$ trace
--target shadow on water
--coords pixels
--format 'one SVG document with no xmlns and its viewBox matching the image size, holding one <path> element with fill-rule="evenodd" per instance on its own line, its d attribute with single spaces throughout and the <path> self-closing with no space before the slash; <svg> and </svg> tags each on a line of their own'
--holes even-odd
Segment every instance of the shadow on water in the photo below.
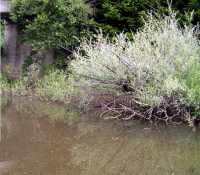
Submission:
<svg viewBox="0 0 200 175">
<path fill-rule="evenodd" d="M 76 110 L 70 110 L 65 106 L 52 103 L 43 103 L 39 101 L 21 98 L 17 98 L 11 101 L 6 101 L 2 102 L 2 139 L 0 145 L 0 174 L 19 175 L 100 175 L 193 175 L 200 175 L 200 137 L 199 133 L 193 134 L 189 128 L 181 127 L 168 127 L 159 129 L 155 129 L 140 123 L 133 122 L 124 123 L 117 121 L 104 121 L 100 120 L 93 114 L 81 116 Z"/>
</svg>

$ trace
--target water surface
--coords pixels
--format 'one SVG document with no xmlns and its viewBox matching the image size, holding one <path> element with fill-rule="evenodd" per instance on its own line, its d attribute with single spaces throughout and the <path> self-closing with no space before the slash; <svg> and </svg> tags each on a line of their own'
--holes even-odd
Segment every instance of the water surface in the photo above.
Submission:
<svg viewBox="0 0 200 175">
<path fill-rule="evenodd" d="M 150 126 L 135 122 L 103 121 L 99 119 L 94 112 L 89 114 L 82 114 L 63 105 L 21 98 L 16 98 L 11 100 L 2 100 L 2 127 L 1 131 L 2 139 L 0 145 L 0 162 L 14 162 L 3 172 L 0 165 L 0 174 L 19 175 L 200 175 L 200 137 L 198 133 L 194 134 L 189 127 L 173 127 L 151 128 Z"/>
</svg>

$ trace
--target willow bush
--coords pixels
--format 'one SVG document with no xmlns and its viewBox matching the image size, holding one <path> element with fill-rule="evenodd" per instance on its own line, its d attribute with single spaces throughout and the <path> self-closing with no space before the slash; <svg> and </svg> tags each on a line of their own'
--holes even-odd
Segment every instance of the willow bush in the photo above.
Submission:
<svg viewBox="0 0 200 175">
<path fill-rule="evenodd" d="M 70 68 L 75 79 L 76 84 L 87 89 L 88 88 L 110 90 L 120 93 L 124 93 L 123 84 L 125 82 L 128 87 L 127 91 L 131 91 L 134 97 L 138 99 L 141 102 L 152 106 L 160 103 L 165 96 L 172 96 L 176 94 L 182 102 L 188 105 L 193 105 L 197 110 L 200 100 L 200 48 L 199 41 L 197 37 L 199 30 L 197 26 L 188 26 L 180 27 L 175 13 L 171 13 L 170 15 L 164 16 L 154 15 L 150 14 L 145 22 L 144 28 L 133 35 L 131 39 L 130 39 L 123 33 L 116 35 L 114 41 L 111 41 L 100 32 L 94 39 L 85 39 L 79 48 L 74 54 L 76 59 L 72 61 Z"/>
</svg>

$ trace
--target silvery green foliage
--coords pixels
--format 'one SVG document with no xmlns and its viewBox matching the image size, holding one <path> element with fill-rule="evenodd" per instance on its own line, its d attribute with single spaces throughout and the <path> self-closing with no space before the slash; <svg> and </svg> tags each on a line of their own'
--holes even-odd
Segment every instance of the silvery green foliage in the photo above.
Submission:
<svg viewBox="0 0 200 175">
<path fill-rule="evenodd" d="M 195 64 L 200 64 L 200 49 L 199 42 L 196 36 L 198 31 L 196 27 L 186 26 L 180 28 L 175 14 L 171 14 L 168 16 L 160 17 L 154 17 L 150 14 L 147 21 L 145 23 L 143 30 L 139 31 L 133 36 L 132 40 L 128 39 L 123 33 L 116 36 L 114 42 L 112 42 L 101 34 L 97 35 L 95 39 L 88 40 L 84 40 L 79 49 L 75 54 L 76 59 L 71 64 L 71 69 L 73 74 L 78 79 L 77 83 L 85 86 L 114 88 L 117 82 L 124 80 L 128 80 L 134 90 L 135 96 L 145 103 L 151 104 L 159 103 L 164 95 L 170 95 L 174 92 L 187 92 L 187 87 L 183 80 L 184 79 L 184 75 L 188 73 L 191 67 Z"/>
</svg>

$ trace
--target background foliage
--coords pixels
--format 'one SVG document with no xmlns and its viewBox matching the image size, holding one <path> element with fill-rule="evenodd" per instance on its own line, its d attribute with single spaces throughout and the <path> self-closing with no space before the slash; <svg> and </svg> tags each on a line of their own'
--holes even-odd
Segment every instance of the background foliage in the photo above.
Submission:
<svg viewBox="0 0 200 175">
<path fill-rule="evenodd" d="M 53 47 L 60 48 L 60 46 L 68 47 L 76 45 L 81 37 L 86 36 L 89 30 L 94 32 L 96 28 L 100 28 L 107 34 L 114 36 L 116 32 L 118 33 L 122 31 L 131 35 L 131 32 L 135 32 L 144 25 L 144 20 L 147 12 L 152 11 L 161 14 L 166 14 L 169 10 L 168 6 L 170 4 L 172 9 L 178 12 L 177 15 L 180 20 L 179 22 L 183 24 L 183 23 L 187 22 L 188 14 L 193 11 L 194 13 L 192 23 L 196 24 L 200 22 L 200 2 L 197 0 L 174 0 L 171 4 L 165 0 L 97 0 L 93 1 L 89 0 L 87 5 L 83 0 L 53 0 L 55 1 L 47 0 L 12 0 L 13 8 L 12 19 L 17 22 L 23 32 L 24 32 L 26 40 L 36 47 L 48 48 Z M 93 6 L 94 10 L 92 15 L 91 9 L 89 3 Z M 93 20 L 88 18 L 93 16 Z"/>
<path fill-rule="evenodd" d="M 14 22 L 16 22 L 24 35 L 24 39 L 30 43 L 34 48 L 53 48 L 68 47 L 77 44 L 79 38 L 81 38 L 86 32 L 87 27 L 86 25 L 89 13 L 89 6 L 86 5 L 83 0 L 23 0 L 12 0 L 12 6 L 13 12 L 11 17 Z"/>
<path fill-rule="evenodd" d="M 99 0 L 96 6 L 97 10 L 95 17 L 96 25 L 97 26 L 102 28 L 104 32 L 113 35 L 117 32 L 123 31 L 130 34 L 130 31 L 136 32 L 139 28 L 143 26 L 144 22 L 143 18 L 148 11 L 155 11 L 161 14 L 168 13 L 169 9 L 168 6 L 171 4 L 164 0 L 115 0 L 117 1 L 111 0 Z M 194 11 L 194 17 L 192 23 L 197 24 L 200 20 L 200 2 L 197 0 L 173 0 L 172 5 L 171 3 L 172 10 L 178 11 L 178 16 L 181 23 L 185 23 L 187 20 L 187 13 Z"/>
</svg>

